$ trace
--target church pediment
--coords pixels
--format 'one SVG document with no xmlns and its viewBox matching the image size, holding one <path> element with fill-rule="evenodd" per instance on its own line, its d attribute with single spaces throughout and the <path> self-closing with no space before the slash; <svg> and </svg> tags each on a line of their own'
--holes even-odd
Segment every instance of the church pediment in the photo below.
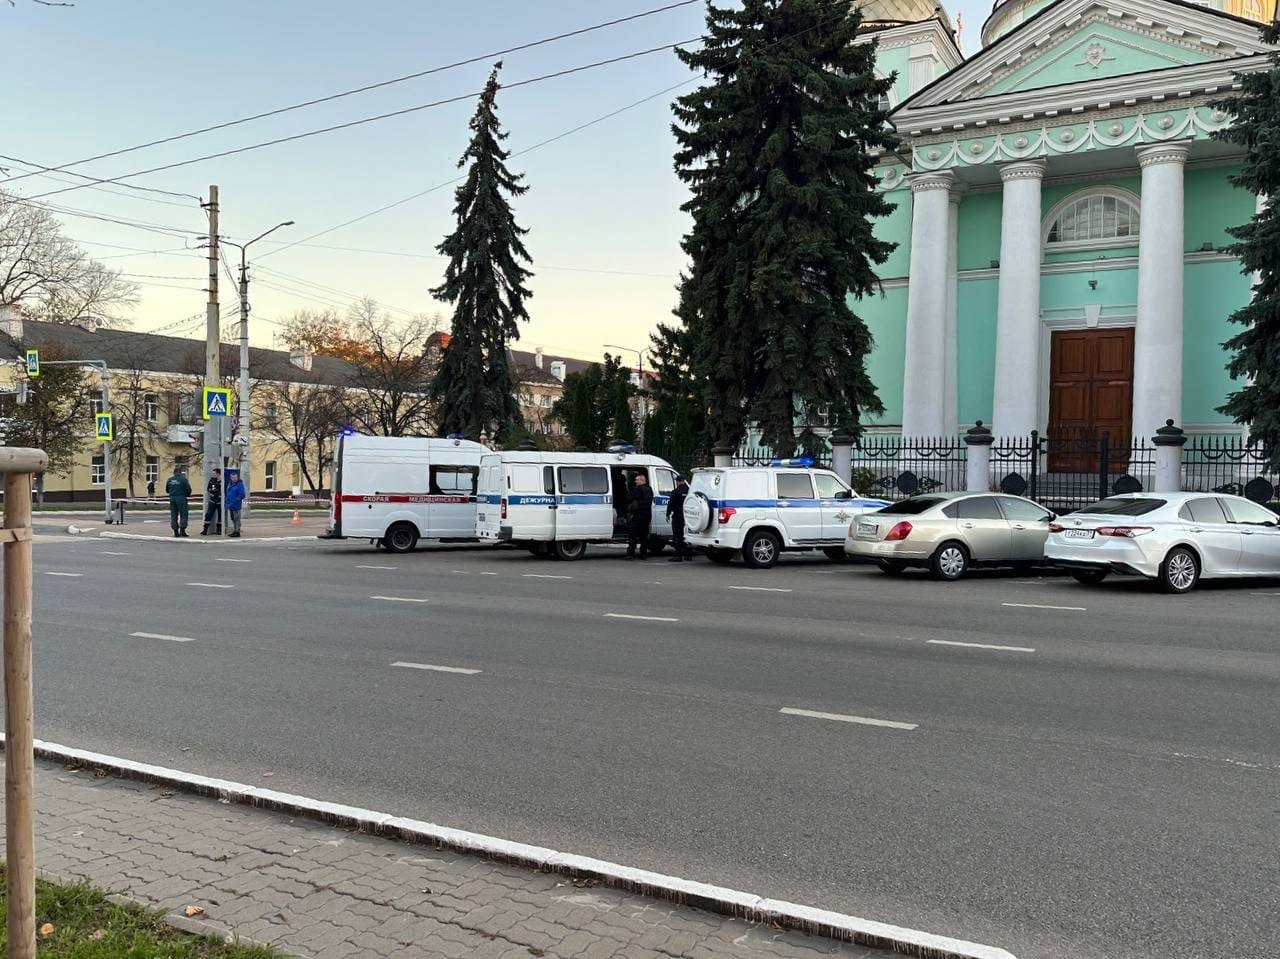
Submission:
<svg viewBox="0 0 1280 959">
<path fill-rule="evenodd" d="M 1094 0 L 1058 0 L 903 104 L 903 110 L 919 109 L 1125 76 L 1191 67 L 1269 52 L 1255 25 L 1206 9 L 1168 0 L 1127 0 L 1122 8 Z"/>
</svg>

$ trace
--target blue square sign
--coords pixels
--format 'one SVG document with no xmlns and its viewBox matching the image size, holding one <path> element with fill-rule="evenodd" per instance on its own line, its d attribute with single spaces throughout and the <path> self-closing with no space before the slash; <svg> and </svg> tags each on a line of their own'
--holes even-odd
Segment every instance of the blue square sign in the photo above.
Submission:
<svg viewBox="0 0 1280 959">
<path fill-rule="evenodd" d="M 204 387 L 202 394 L 202 419 L 207 420 L 229 416 L 231 403 L 230 396 L 231 392 L 229 388 Z"/>
</svg>

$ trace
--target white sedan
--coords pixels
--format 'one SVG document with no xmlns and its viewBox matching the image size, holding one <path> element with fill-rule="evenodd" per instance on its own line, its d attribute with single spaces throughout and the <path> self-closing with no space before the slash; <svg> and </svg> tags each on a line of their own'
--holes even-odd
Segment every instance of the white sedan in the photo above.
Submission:
<svg viewBox="0 0 1280 959">
<path fill-rule="evenodd" d="M 1156 581 L 1166 593 L 1186 593 L 1202 578 L 1280 576 L 1280 517 L 1269 509 L 1239 496 L 1195 492 L 1119 494 L 1051 522 L 1044 550 L 1049 564 L 1067 569 L 1081 582 L 1098 583 L 1111 573 L 1139 575 Z"/>
</svg>

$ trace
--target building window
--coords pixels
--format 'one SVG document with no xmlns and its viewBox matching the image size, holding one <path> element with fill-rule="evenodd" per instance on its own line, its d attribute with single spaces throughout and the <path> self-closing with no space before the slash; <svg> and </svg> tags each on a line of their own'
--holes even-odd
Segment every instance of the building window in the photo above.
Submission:
<svg viewBox="0 0 1280 959">
<path fill-rule="evenodd" d="M 197 401 L 195 395 L 185 394 L 181 394 L 178 400 L 178 415 L 181 423 L 189 425 L 197 423 Z"/>
<path fill-rule="evenodd" d="M 159 395 L 149 393 L 144 395 L 144 417 L 147 423 L 157 423 L 159 412 Z"/>
<path fill-rule="evenodd" d="M 278 411 L 276 402 L 267 402 L 264 407 L 264 425 L 268 428 L 275 428 L 278 423 Z"/>
<path fill-rule="evenodd" d="M 188 464 L 189 457 L 184 455 L 174 456 L 174 462 L 175 470 L 179 467 L 186 467 Z"/>
<path fill-rule="evenodd" d="M 147 456 L 145 463 L 145 480 L 147 484 L 153 484 L 157 482 L 159 477 L 159 468 L 158 457 L 154 456 Z"/>
<path fill-rule="evenodd" d="M 106 411 L 105 408 L 102 390 L 99 389 L 90 391 L 90 397 L 91 413 L 95 416 Z"/>
<path fill-rule="evenodd" d="M 265 463 L 265 472 L 264 491 L 273 491 L 276 489 L 277 465 L 276 461 L 269 461 Z"/>
<path fill-rule="evenodd" d="M 97 486 L 105 485 L 105 456 L 101 454 L 92 456 L 91 463 L 91 484 Z"/>
<path fill-rule="evenodd" d="M 1056 249 L 1098 248 L 1134 245 L 1139 232 L 1139 212 L 1138 199 L 1124 190 L 1104 189 L 1073 195 L 1056 206 L 1050 214 L 1044 240 L 1047 253 Z"/>
</svg>

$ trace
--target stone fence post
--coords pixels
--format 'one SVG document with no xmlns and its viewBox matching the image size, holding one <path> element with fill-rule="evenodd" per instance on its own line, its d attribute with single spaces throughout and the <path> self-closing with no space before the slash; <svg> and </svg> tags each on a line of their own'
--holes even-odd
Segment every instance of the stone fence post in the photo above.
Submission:
<svg viewBox="0 0 1280 959">
<path fill-rule="evenodd" d="M 731 446 L 719 445 L 712 449 L 714 464 L 715 468 L 729 468 L 732 464 L 732 458 L 737 449 Z"/>
<path fill-rule="evenodd" d="M 1187 436 L 1183 430 L 1175 426 L 1173 419 L 1167 419 L 1165 425 L 1158 429 L 1152 439 L 1155 449 L 1155 467 L 1152 492 L 1180 492 L 1182 487 L 1181 467 L 1182 463 L 1182 449 L 1187 441 Z"/>
<path fill-rule="evenodd" d="M 980 420 L 965 433 L 964 440 L 967 445 L 966 466 L 966 490 L 970 492 L 988 492 L 990 488 L 990 464 L 991 446 L 994 441 L 993 433 Z"/>
<path fill-rule="evenodd" d="M 842 432 L 837 432 L 831 436 L 830 441 L 832 448 L 832 471 L 844 481 L 851 484 L 852 468 L 852 447 L 856 441 L 853 436 Z"/>
</svg>

